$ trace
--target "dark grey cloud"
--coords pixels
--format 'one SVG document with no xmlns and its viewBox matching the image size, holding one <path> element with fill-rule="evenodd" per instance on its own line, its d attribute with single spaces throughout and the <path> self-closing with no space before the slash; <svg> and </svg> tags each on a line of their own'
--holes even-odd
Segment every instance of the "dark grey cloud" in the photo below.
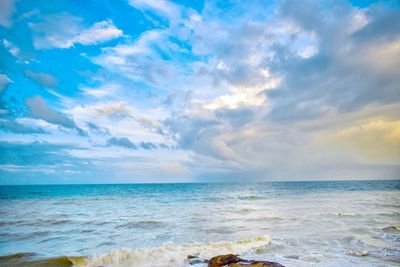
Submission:
<svg viewBox="0 0 400 267">
<path fill-rule="evenodd" d="M 165 149 L 170 149 L 170 146 L 166 145 L 168 144 L 161 143 L 160 142 L 159 147 Z"/>
<path fill-rule="evenodd" d="M 400 29 L 396 25 L 400 25 L 400 10 L 381 5 L 372 5 L 365 15 L 365 22 L 360 22 L 360 11 L 343 2 L 333 2 L 330 9 L 322 8 L 322 3 L 313 1 L 304 2 L 284 1 L 280 7 L 279 13 L 283 19 L 294 23 L 304 31 L 315 34 L 318 44 L 318 52 L 309 58 L 301 57 L 284 44 L 276 44 L 272 47 L 274 56 L 266 62 L 272 73 L 284 78 L 278 88 L 266 91 L 267 96 L 272 102 L 272 109 L 267 117 L 276 121 L 292 121 L 317 118 L 322 116 L 332 109 L 342 112 L 354 111 L 371 104 L 384 104 L 397 103 L 400 99 L 398 92 L 400 84 L 400 77 L 394 69 L 400 69 L 400 50 L 398 44 L 400 37 Z M 364 27 L 361 23 L 367 23 Z"/>
<path fill-rule="evenodd" d="M 166 134 L 160 121 L 153 120 L 149 118 L 143 117 L 142 118 L 138 118 L 136 121 L 143 127 L 149 130 L 159 134 L 161 135 L 165 135 Z"/>
<path fill-rule="evenodd" d="M 113 137 L 107 140 L 107 144 L 110 145 L 116 146 L 123 147 L 131 149 L 137 149 L 137 146 L 128 139 L 129 138 L 124 137 L 116 138 L 118 137 Z"/>
<path fill-rule="evenodd" d="M 141 148 L 148 150 L 156 149 L 157 148 L 156 145 L 152 144 L 154 143 L 148 142 L 141 142 L 140 145 Z"/>
<path fill-rule="evenodd" d="M 221 161 L 233 160 L 234 154 L 230 147 L 231 145 L 225 140 L 224 135 L 235 130 L 229 123 L 224 123 L 223 120 L 219 120 L 212 117 L 199 117 L 194 115 L 192 116 L 178 116 L 166 121 L 166 125 L 170 128 L 171 132 L 175 133 L 175 137 L 179 148 L 181 149 L 193 151 L 199 155 L 210 158 L 214 158 Z M 239 123 L 233 119 L 234 124 Z"/>
<path fill-rule="evenodd" d="M 400 34 L 400 28 L 395 26 L 400 24 L 399 12 L 400 14 L 399 8 L 391 8 L 385 5 L 381 1 L 381 3 L 374 5 L 367 10 L 367 15 L 370 20 L 368 24 L 363 28 L 359 31 L 355 32 L 352 37 L 353 37 L 355 42 L 360 43 L 368 42 L 372 40 L 375 42 L 383 42 L 392 41 L 398 39 Z"/>
<path fill-rule="evenodd" d="M 42 134 L 47 133 L 43 128 L 37 127 L 33 127 L 19 123 L 15 121 L 9 120 L 0 120 L 0 130 L 16 133 L 25 134 Z"/>
<path fill-rule="evenodd" d="M 25 75 L 41 85 L 42 86 L 48 88 L 54 88 L 58 86 L 58 80 L 53 76 L 49 74 L 41 72 L 35 72 L 28 70 L 26 72 L 25 70 Z"/>
<path fill-rule="evenodd" d="M 27 166 L 36 167 L 36 166 L 65 164 L 80 165 L 78 160 L 70 156 L 65 150 L 72 149 L 80 149 L 73 145 L 67 145 L 53 144 L 45 142 L 40 142 L 36 141 L 31 143 L 13 142 L 0 142 L 0 149 L 3 153 L 0 153 L 0 164 L 22 165 Z"/>
<path fill-rule="evenodd" d="M 197 116 L 178 116 L 169 119 L 164 122 L 167 127 L 171 130 L 171 132 L 175 133 L 178 143 L 181 148 L 186 149 L 194 148 L 198 142 L 202 140 L 205 134 L 210 131 L 216 131 L 210 129 L 215 129 L 221 123 L 214 119 L 195 117 Z"/>
<path fill-rule="evenodd" d="M 86 124 L 90 131 L 96 134 L 102 135 L 106 135 L 105 136 L 110 134 L 110 133 L 109 129 L 105 128 L 106 127 L 101 127 L 91 122 L 87 122 Z"/>
<path fill-rule="evenodd" d="M 226 108 L 222 108 L 215 111 L 215 114 L 217 118 L 221 120 L 226 121 L 235 128 L 241 127 L 244 126 L 250 122 L 251 122 L 254 116 L 254 112 L 251 108 L 245 107 L 240 107 L 238 108 L 232 108 L 230 109 Z"/>
<path fill-rule="evenodd" d="M 42 183 L 46 184 L 53 183 L 69 183 L 96 182 L 96 178 L 99 177 L 107 171 L 103 170 L 99 171 L 93 164 L 90 158 L 77 158 L 69 154 L 68 150 L 83 150 L 79 147 L 71 144 L 54 144 L 46 142 L 40 142 L 38 141 L 26 143 L 22 142 L 8 142 L 0 141 L 0 184 L 33 184 Z M 95 178 L 91 178 L 88 174 L 95 174 Z"/>
<path fill-rule="evenodd" d="M 43 119 L 43 120 L 53 124 L 59 125 L 66 128 L 75 129 L 82 135 L 83 132 L 75 123 L 72 119 L 68 117 L 64 114 L 50 108 L 42 97 L 38 96 L 34 96 L 36 97 L 26 99 L 25 102 L 29 109 L 32 117 L 39 119 Z"/>
<path fill-rule="evenodd" d="M 173 112 L 176 110 L 187 109 L 191 108 L 191 102 L 193 99 L 193 93 L 195 93 L 191 90 L 186 90 L 182 91 L 175 91 L 167 95 L 165 99 L 162 103 L 164 105 L 168 108 Z"/>
</svg>

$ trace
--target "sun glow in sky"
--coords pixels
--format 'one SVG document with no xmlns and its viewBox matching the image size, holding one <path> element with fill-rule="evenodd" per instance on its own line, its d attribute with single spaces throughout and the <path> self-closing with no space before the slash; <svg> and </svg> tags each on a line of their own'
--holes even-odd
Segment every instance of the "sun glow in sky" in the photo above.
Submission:
<svg viewBox="0 0 400 267">
<path fill-rule="evenodd" d="M 400 7 L 397 1 L 192 1 L 142 0 L 60 0 L 54 1 L 0 0 L 0 184 L 171 182 L 348 179 L 377 179 L 400 178 Z"/>
</svg>

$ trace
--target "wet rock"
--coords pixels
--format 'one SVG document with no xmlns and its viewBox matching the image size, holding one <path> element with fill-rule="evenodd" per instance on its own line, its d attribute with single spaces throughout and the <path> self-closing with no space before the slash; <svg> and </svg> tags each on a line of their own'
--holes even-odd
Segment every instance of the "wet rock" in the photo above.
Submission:
<svg viewBox="0 0 400 267">
<path fill-rule="evenodd" d="M 216 256 L 210 259 L 208 265 L 208 267 L 221 267 L 225 266 L 232 267 L 284 267 L 284 266 L 280 264 L 275 262 L 265 261 L 247 260 L 240 258 L 236 255 L 230 254 L 226 254 L 228 255 L 222 255 Z"/>
<path fill-rule="evenodd" d="M 228 265 L 234 263 L 240 262 L 243 259 L 241 259 L 237 256 L 232 254 L 228 254 L 226 255 L 222 255 L 216 256 L 210 259 L 209 264 L 208 262 L 208 267 L 220 267 Z"/>
<path fill-rule="evenodd" d="M 197 256 L 192 255 L 188 255 L 187 260 L 190 264 L 190 265 L 201 264 L 207 263 L 210 261 L 207 259 L 199 259 L 199 257 Z"/>
<path fill-rule="evenodd" d="M 197 259 L 198 257 L 199 256 L 192 255 L 188 255 L 187 258 L 187 259 L 191 260 L 189 259 Z"/>
</svg>

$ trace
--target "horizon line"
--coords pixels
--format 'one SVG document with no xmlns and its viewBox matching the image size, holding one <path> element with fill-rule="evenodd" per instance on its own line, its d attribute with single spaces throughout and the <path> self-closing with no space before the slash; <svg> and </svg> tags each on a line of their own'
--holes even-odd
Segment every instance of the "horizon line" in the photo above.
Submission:
<svg viewBox="0 0 400 267">
<path fill-rule="evenodd" d="M 337 180 L 279 180 L 257 181 L 200 181 L 196 182 L 192 181 L 184 182 L 141 182 L 119 183 L 42 183 L 34 184 L 36 183 L 28 184 L 0 184 L 0 186 L 51 186 L 74 185 L 153 185 L 176 184 L 219 184 L 238 183 L 236 184 L 245 183 L 284 183 L 311 182 L 367 182 L 390 181 L 400 181 L 400 178 L 386 178 L 384 179 L 358 179 L 344 180 L 346 179 L 341 180 L 335 179 Z"/>
</svg>

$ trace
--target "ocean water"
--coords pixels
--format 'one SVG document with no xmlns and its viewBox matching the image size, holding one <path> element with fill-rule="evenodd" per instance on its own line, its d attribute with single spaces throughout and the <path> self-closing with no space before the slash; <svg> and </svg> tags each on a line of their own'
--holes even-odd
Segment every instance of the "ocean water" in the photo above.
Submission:
<svg viewBox="0 0 400 267">
<path fill-rule="evenodd" d="M 236 253 L 244 258 L 276 261 L 287 266 L 400 266 L 400 181 L 334 181 L 330 182 L 290 182 L 178 184 L 82 185 L 0 186 L 0 266 L 154 266 L 190 266 L 186 256 L 193 255 L 204 258 L 226 253 Z"/>
</svg>

